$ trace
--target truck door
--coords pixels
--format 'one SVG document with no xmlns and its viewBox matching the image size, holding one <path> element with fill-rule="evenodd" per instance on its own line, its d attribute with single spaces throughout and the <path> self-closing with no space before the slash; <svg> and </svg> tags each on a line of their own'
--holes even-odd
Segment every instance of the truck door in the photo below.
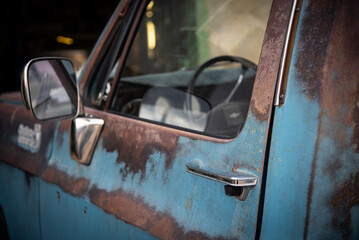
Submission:
<svg viewBox="0 0 359 240">
<path fill-rule="evenodd" d="M 86 165 L 72 161 L 69 150 L 70 139 L 69 130 L 71 121 L 62 121 L 58 127 L 52 156 L 41 180 L 41 216 L 43 237 L 105 237 L 182 239 L 195 238 L 230 238 L 249 239 L 255 237 L 258 220 L 261 216 L 261 191 L 269 123 L 276 80 L 291 4 L 286 1 L 229 1 L 225 2 L 209 1 L 143 1 L 121 2 L 99 40 L 80 79 L 87 113 L 103 119 L 105 124 L 90 163 Z"/>
<path fill-rule="evenodd" d="M 357 40 L 359 36 L 359 17 L 352 9 L 358 9 L 359 5 L 358 1 L 334 2 L 304 0 L 302 5 L 289 71 L 284 100 L 276 109 L 275 113 L 269 162 L 262 230 L 261 237 L 268 239 L 359 239 L 358 217 L 359 213 L 358 170 L 359 166 L 358 135 L 358 75 L 358 55 L 359 45 Z"/>
</svg>

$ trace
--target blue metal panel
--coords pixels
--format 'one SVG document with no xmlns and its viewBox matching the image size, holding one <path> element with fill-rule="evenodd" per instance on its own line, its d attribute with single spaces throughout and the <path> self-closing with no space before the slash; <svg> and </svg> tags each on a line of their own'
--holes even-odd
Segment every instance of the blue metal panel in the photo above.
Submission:
<svg viewBox="0 0 359 240">
<path fill-rule="evenodd" d="M 43 228 L 50 229 L 49 233 L 59 236 L 63 236 L 65 228 L 71 230 L 75 225 L 85 230 L 88 226 L 84 223 L 77 222 L 79 217 L 75 212 L 82 213 L 85 206 L 97 205 L 112 214 L 121 218 L 121 214 L 116 212 L 115 205 L 112 209 L 102 205 L 104 201 L 109 201 L 117 195 L 99 199 L 92 198 L 92 192 L 96 190 L 105 193 L 130 195 L 135 199 L 139 199 L 150 209 L 150 214 L 168 216 L 183 228 L 184 232 L 202 232 L 208 237 L 217 237 L 245 239 L 253 238 L 255 232 L 259 194 L 260 190 L 258 186 L 254 188 L 244 203 L 224 194 L 223 184 L 189 174 L 185 170 L 185 163 L 196 159 L 202 162 L 204 167 L 229 171 L 238 163 L 241 169 L 254 174 L 261 179 L 261 168 L 264 145 L 266 122 L 260 122 L 250 113 L 245 128 L 237 139 L 225 144 L 191 139 L 184 137 L 179 137 L 177 145 L 176 156 L 170 167 L 166 167 L 166 154 L 154 148 L 148 159 L 140 159 L 132 161 L 142 161 L 146 165 L 143 171 L 132 172 L 127 169 L 125 162 L 118 161 L 118 151 L 109 152 L 104 148 L 103 139 L 98 144 L 91 163 L 89 166 L 79 164 L 70 157 L 68 149 L 69 141 L 68 131 L 56 133 L 53 155 L 49 162 L 49 168 L 54 168 L 68 179 L 75 179 L 85 182 L 85 189 L 80 191 L 79 198 L 74 197 L 74 205 L 71 206 L 69 194 L 55 189 L 49 184 L 42 184 L 41 199 L 41 212 Z M 101 211 L 93 211 L 99 217 L 103 214 L 112 220 L 107 222 L 110 228 L 122 228 L 117 226 L 121 221 Z M 68 205 L 54 206 L 59 203 L 56 198 L 56 191 L 68 198 Z M 61 186 L 71 193 L 81 185 L 74 181 L 72 186 Z M 54 221 L 49 221 L 56 216 L 63 216 Z M 114 231 L 112 237 L 119 233 Z M 87 231 L 93 231 L 90 226 Z M 174 231 L 173 227 L 167 231 Z M 112 115 L 113 119 L 119 116 Z M 145 227 L 138 223 L 139 227 Z M 60 225 L 61 229 L 55 226 Z M 68 231 L 69 235 L 73 231 Z"/>
<path fill-rule="evenodd" d="M 110 229 L 122 228 L 124 222 L 138 227 L 157 237 L 168 239 L 184 239 L 223 238 L 250 239 L 255 237 L 265 145 L 276 76 L 290 7 L 289 1 L 274 1 L 262 52 L 261 64 L 258 68 L 249 114 L 245 126 L 237 139 L 230 141 L 224 141 L 132 119 L 117 115 L 86 108 L 86 112 L 105 119 L 105 125 L 89 166 L 79 164 L 72 160 L 69 153 L 69 122 L 63 121 L 57 129 L 54 144 L 53 153 L 42 177 L 45 182 L 40 184 L 44 188 L 41 194 L 41 214 L 45 228 L 52 229 L 44 237 L 51 237 L 51 234 L 69 237 L 75 224 L 82 224 L 69 220 L 72 214 L 79 213 L 74 219 L 79 220 L 83 215 L 84 208 L 91 205 L 86 211 L 92 209 L 94 218 L 105 219 Z M 189 174 L 185 169 L 185 164 L 194 160 L 201 161 L 207 169 L 226 172 L 236 168 L 258 176 L 258 185 L 254 188 L 244 203 L 224 194 L 223 184 Z M 81 78 L 81 83 L 91 85 L 86 82 L 95 65 L 95 60 L 101 56 L 105 41 L 114 22 L 110 23 L 98 43 Z M 77 226 L 89 235 L 93 230 L 96 220 L 90 220 L 87 229 L 85 224 Z M 66 195 L 65 205 L 58 205 L 57 193 Z M 109 237 L 116 237 L 118 232 L 110 230 Z M 53 222 L 49 219 L 57 216 L 62 216 Z M 62 229 L 66 229 L 66 233 L 61 233 Z M 120 17 L 120 11 L 115 16 Z"/>
<path fill-rule="evenodd" d="M 303 89 L 295 82 L 289 80 L 287 88 L 287 96 L 285 105 L 277 109 L 275 113 L 267 179 L 267 184 L 265 196 L 263 222 L 261 235 L 263 239 L 294 239 L 301 238 L 303 234 L 306 215 L 308 188 L 311 176 L 311 165 L 317 136 L 319 107 L 317 103 L 313 101 L 309 101 L 303 93 Z M 290 79 L 294 76 L 291 74 Z"/>
<path fill-rule="evenodd" d="M 270 152 L 261 237 L 265 239 L 354 239 L 358 238 L 359 173 L 358 122 L 359 71 L 357 67 L 359 62 L 358 54 L 359 44 L 356 43 L 359 36 L 359 18 L 353 9 L 357 9 L 359 5 L 358 1 L 321 2 L 308 0 L 303 2 L 303 7 L 300 19 L 289 72 L 285 104 L 275 110 L 274 124 Z"/>
<path fill-rule="evenodd" d="M 16 168 L 6 164 L 0 161 L 0 204 L 3 210 L 5 216 L 10 239 L 40 239 L 40 235 L 38 195 L 39 194 L 38 190 L 39 178 L 25 173 L 22 171 Z"/>
<path fill-rule="evenodd" d="M 156 239 L 151 234 L 124 222 L 107 213 L 85 200 L 77 197 L 72 196 L 53 184 L 50 184 L 40 180 L 41 191 L 40 196 L 41 200 L 41 205 L 42 239 L 127 239 L 145 239 L 143 240 Z"/>
</svg>

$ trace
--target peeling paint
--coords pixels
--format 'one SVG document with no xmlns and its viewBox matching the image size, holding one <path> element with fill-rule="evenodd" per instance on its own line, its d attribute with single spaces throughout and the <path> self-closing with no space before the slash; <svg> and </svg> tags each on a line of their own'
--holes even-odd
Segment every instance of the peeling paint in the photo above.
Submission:
<svg viewBox="0 0 359 240">
<path fill-rule="evenodd" d="M 53 136 L 56 124 L 56 122 L 43 122 L 35 121 L 31 114 L 26 110 L 24 106 L 20 106 L 16 104 L 8 103 L 5 100 L 0 102 L 0 129 L 2 129 L 0 137 L 0 157 L 3 161 L 20 168 L 32 174 L 39 176 L 46 165 L 51 153 Z M 25 129 L 20 129 L 20 139 L 19 136 L 19 126 L 21 125 L 30 128 L 34 128 L 35 124 L 37 127 L 39 123 L 41 126 L 41 132 L 46 132 L 46 134 L 41 136 L 41 145 L 36 130 L 35 128 L 32 135 L 29 131 L 21 131 Z M 10 99 L 21 99 L 20 93 L 10 94 Z M 1 97 L 9 96 L 5 94 Z"/>
<path fill-rule="evenodd" d="M 356 212 L 352 210 L 358 204 L 357 177 L 359 169 L 359 159 L 357 138 L 358 134 L 357 102 L 359 89 L 359 59 L 358 55 L 359 49 L 359 18 L 354 9 L 359 9 L 359 2 L 354 0 L 340 1 L 316 1 L 306 0 L 303 4 L 289 75 L 286 101 L 284 105 L 276 109 L 275 113 L 266 193 L 264 206 L 271 206 L 264 209 L 262 233 L 264 237 L 275 230 L 272 239 L 279 239 L 283 237 L 311 239 L 354 239 L 355 229 L 359 228 L 351 216 Z M 278 211 L 283 214 L 277 216 Z M 278 159 L 284 160 L 279 163 Z"/>
</svg>

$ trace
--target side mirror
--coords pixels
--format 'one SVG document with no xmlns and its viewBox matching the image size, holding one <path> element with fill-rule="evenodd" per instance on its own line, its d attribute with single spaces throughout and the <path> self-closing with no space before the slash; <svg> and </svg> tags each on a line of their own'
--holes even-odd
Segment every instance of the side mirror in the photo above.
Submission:
<svg viewBox="0 0 359 240">
<path fill-rule="evenodd" d="M 72 62 L 70 60 L 62 58 L 38 58 L 30 61 L 25 67 L 22 80 L 21 88 L 24 103 L 27 108 L 31 111 L 35 118 L 39 120 L 58 119 L 73 118 L 78 114 L 79 98 L 75 72 Z"/>
</svg>

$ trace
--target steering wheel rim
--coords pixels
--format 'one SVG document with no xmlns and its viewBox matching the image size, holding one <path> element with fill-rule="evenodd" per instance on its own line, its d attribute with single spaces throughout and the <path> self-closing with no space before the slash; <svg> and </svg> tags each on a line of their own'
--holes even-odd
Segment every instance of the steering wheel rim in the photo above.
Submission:
<svg viewBox="0 0 359 240">
<path fill-rule="evenodd" d="M 246 70 L 249 68 L 251 68 L 255 70 L 257 69 L 257 65 L 250 61 L 241 57 L 237 56 L 225 55 L 221 55 L 223 56 L 219 56 L 212 58 L 205 62 L 198 68 L 193 76 L 189 82 L 187 89 L 187 93 L 191 94 L 193 92 L 193 88 L 199 76 L 203 71 L 206 68 L 218 62 L 226 61 L 233 62 L 237 62 L 242 64 L 244 70 Z"/>
<path fill-rule="evenodd" d="M 224 55 L 220 56 L 219 56 L 212 58 L 200 65 L 189 82 L 187 89 L 186 104 L 186 108 L 188 116 L 191 122 L 192 121 L 193 121 L 192 115 L 191 110 L 192 112 L 192 104 L 191 95 L 193 91 L 194 86 L 201 73 L 207 68 L 212 65 L 218 62 L 223 62 L 227 61 L 232 62 L 236 62 L 242 64 L 242 69 L 243 67 L 244 72 L 251 68 L 255 70 L 257 69 L 257 65 L 254 63 L 248 60 L 238 56 Z"/>
</svg>

